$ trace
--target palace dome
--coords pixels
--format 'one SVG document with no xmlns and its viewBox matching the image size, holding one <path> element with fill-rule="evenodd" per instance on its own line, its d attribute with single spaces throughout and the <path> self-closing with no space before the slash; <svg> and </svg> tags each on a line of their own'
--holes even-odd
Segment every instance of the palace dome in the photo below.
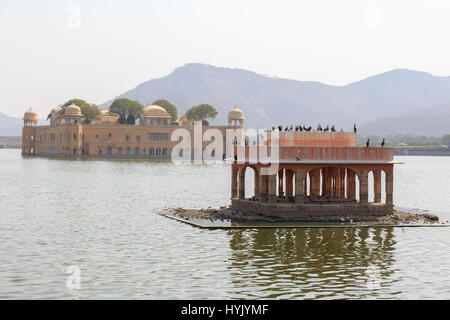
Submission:
<svg viewBox="0 0 450 320">
<path fill-rule="evenodd" d="M 38 114 L 30 108 L 29 110 L 24 113 L 24 120 L 29 121 L 37 121 L 38 119 Z"/>
<path fill-rule="evenodd" d="M 155 105 L 148 105 L 150 106 L 146 106 L 143 110 L 143 116 L 146 117 L 152 117 L 169 118 L 171 117 L 165 109 L 159 106 Z"/>
<path fill-rule="evenodd" d="M 114 113 L 112 113 L 108 110 L 101 110 L 100 123 L 118 123 L 118 120 L 119 116 Z"/>
<path fill-rule="evenodd" d="M 179 119 L 178 121 L 181 122 L 187 121 L 187 117 L 186 114 L 183 114 Z"/>
<path fill-rule="evenodd" d="M 71 105 L 67 107 L 65 111 L 65 115 L 72 116 L 81 116 L 81 110 L 78 106 L 73 103 Z"/>
<path fill-rule="evenodd" d="M 236 106 L 231 110 L 229 111 L 228 116 L 228 120 L 245 120 L 243 111 L 236 107 Z"/>
</svg>

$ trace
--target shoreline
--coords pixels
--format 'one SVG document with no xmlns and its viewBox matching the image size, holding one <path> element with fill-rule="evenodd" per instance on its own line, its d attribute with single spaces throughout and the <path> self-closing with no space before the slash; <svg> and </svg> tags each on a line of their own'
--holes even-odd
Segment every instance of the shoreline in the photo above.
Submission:
<svg viewBox="0 0 450 320">
<path fill-rule="evenodd" d="M 445 223 L 439 221 L 439 217 L 435 215 L 427 213 L 411 213 L 395 210 L 392 215 L 382 216 L 348 216 L 344 217 L 340 216 L 307 217 L 291 218 L 270 217 L 261 215 L 247 214 L 238 210 L 234 210 L 227 206 L 223 206 L 218 208 L 172 208 L 166 209 L 164 215 L 171 215 L 176 218 L 182 219 L 188 222 L 192 220 L 198 221 L 200 220 L 212 222 L 227 220 L 238 223 L 270 223 L 295 222 L 314 223 L 321 222 L 336 223 L 355 226 L 375 226 L 379 225 L 388 226 L 411 225 L 441 225 Z"/>
</svg>

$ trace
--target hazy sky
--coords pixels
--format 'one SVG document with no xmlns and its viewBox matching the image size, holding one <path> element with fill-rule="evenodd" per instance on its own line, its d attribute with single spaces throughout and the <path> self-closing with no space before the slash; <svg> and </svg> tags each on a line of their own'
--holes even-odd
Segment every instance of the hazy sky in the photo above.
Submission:
<svg viewBox="0 0 450 320">
<path fill-rule="evenodd" d="M 79 97 L 99 104 L 147 80 L 169 74 L 175 68 L 190 62 L 205 63 L 220 66 L 246 69 L 269 75 L 299 80 L 312 80 L 337 85 L 345 84 L 379 73 L 397 68 L 404 68 L 427 71 L 437 75 L 450 75 L 450 0 L 436 1 L 368 1 L 362 0 L 320 1 L 204 0 L 167 1 L 119 0 L 115 1 L 49 0 L 0 0 L 0 112 L 20 117 L 30 105 L 43 117 L 55 106 L 73 97 Z"/>
</svg>

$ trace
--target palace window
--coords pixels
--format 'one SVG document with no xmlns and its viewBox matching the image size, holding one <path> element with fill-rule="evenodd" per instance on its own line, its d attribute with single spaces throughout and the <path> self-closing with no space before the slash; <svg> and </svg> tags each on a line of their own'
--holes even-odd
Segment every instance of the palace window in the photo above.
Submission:
<svg viewBox="0 0 450 320">
<path fill-rule="evenodd" d="M 113 133 L 108 133 L 108 137 L 111 138 L 112 134 Z"/>
<path fill-rule="evenodd" d="M 136 137 L 137 142 L 140 142 L 140 138 L 141 138 L 138 134 Z"/>
<path fill-rule="evenodd" d="M 75 134 L 73 134 L 73 139 L 74 141 L 77 140 L 77 135 Z"/>
<path fill-rule="evenodd" d="M 127 141 L 129 141 L 129 136 L 127 134 L 125 137 L 126 142 Z"/>
<path fill-rule="evenodd" d="M 150 133 L 150 141 L 168 141 L 168 133 Z"/>
</svg>

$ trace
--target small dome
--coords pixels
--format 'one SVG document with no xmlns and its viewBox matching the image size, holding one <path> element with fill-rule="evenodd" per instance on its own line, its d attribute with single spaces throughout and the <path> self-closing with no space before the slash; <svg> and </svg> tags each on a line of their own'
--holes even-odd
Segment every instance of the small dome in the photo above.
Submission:
<svg viewBox="0 0 450 320">
<path fill-rule="evenodd" d="M 59 105 L 53 109 L 51 111 L 49 115 L 48 113 L 47 120 L 53 117 L 55 117 L 61 114 L 62 109 L 62 105 L 61 104 Z"/>
<path fill-rule="evenodd" d="M 118 123 L 118 116 L 110 115 L 105 115 L 107 116 L 102 116 L 100 120 L 101 123 Z"/>
<path fill-rule="evenodd" d="M 146 106 L 143 110 L 143 116 L 146 117 L 154 117 L 165 118 L 169 118 L 171 117 L 164 108 L 161 107 L 156 105 L 148 105 L 150 106 Z"/>
<path fill-rule="evenodd" d="M 235 106 L 234 109 L 230 110 L 228 114 L 228 119 L 231 120 L 245 120 L 243 111 L 239 109 Z"/>
<path fill-rule="evenodd" d="M 30 108 L 29 110 L 24 113 L 24 120 L 29 121 L 37 121 L 38 119 L 38 114 Z"/>
<path fill-rule="evenodd" d="M 65 111 L 65 115 L 76 116 L 81 116 L 81 110 L 78 106 L 73 103 L 71 105 L 67 107 Z"/>
<path fill-rule="evenodd" d="M 103 123 L 117 123 L 119 118 L 118 114 L 112 113 L 108 110 L 104 109 L 106 110 L 101 110 L 100 121 L 98 122 Z"/>
<path fill-rule="evenodd" d="M 179 119 L 178 121 L 181 122 L 187 121 L 187 117 L 186 114 L 183 114 Z"/>
<path fill-rule="evenodd" d="M 55 115 L 61 112 L 62 109 L 62 105 L 61 104 L 56 107 L 57 108 L 52 109 L 51 113 Z"/>
</svg>

